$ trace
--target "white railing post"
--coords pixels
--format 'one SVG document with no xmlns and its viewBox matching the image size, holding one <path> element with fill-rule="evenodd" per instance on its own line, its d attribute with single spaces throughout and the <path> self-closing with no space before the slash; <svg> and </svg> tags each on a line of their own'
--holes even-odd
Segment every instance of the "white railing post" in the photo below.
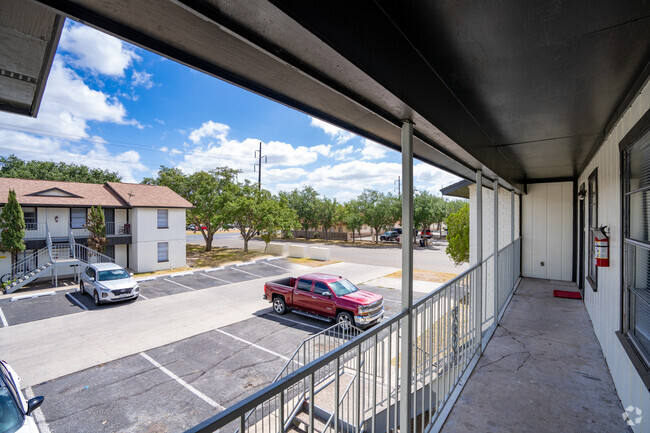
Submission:
<svg viewBox="0 0 650 433">
<path fill-rule="evenodd" d="M 478 170 L 476 173 L 476 213 L 477 217 L 476 226 L 476 239 L 477 263 L 481 264 L 483 260 L 483 217 L 482 194 L 482 181 L 483 179 L 482 170 Z M 476 313 L 477 337 L 479 354 L 482 349 L 482 329 L 483 319 L 482 315 L 483 289 L 482 275 L 483 271 L 483 265 L 481 265 L 476 275 Z"/>
<path fill-rule="evenodd" d="M 498 325 L 499 307 L 499 287 L 498 285 L 499 281 L 498 277 L 499 271 L 498 249 L 499 241 L 499 232 L 498 228 L 499 222 L 498 214 L 499 186 L 499 181 L 498 177 L 494 181 L 493 185 L 494 193 L 493 195 L 494 199 L 494 214 L 493 218 L 494 240 L 494 324 L 495 330 Z"/>
<path fill-rule="evenodd" d="M 407 309 L 408 313 L 402 320 L 401 362 L 400 417 L 400 433 L 411 433 L 412 429 L 410 416 L 412 404 L 411 388 L 412 374 L 412 361 L 413 357 L 412 348 L 413 278 L 413 244 L 412 240 L 413 234 L 413 123 L 409 120 L 405 120 L 402 125 L 401 135 L 402 167 L 402 225 L 404 242 L 402 242 L 402 310 Z"/>
</svg>

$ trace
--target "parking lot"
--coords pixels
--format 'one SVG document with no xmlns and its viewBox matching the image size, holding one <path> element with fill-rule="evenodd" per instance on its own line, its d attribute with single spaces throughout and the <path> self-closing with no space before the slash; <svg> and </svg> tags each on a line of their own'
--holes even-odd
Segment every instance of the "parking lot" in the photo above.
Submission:
<svg viewBox="0 0 650 433">
<path fill-rule="evenodd" d="M 37 385 L 27 391 L 47 397 L 42 408 L 45 422 L 51 432 L 173 432 L 182 431 L 211 416 L 271 383 L 293 352 L 304 339 L 330 326 L 330 323 L 290 313 L 280 317 L 272 312 L 270 307 L 257 313 L 255 317 L 209 331 L 192 337 L 103 364 Z M 384 295 L 387 318 L 399 311 L 401 291 L 361 285 L 362 289 Z M 183 289 L 175 281 L 198 291 L 205 274 L 173 277 L 166 290 L 154 291 L 151 287 L 146 293 L 157 293 Z M 213 275 L 218 278 L 226 277 L 247 278 L 245 274 L 233 269 L 225 269 Z M 258 266 L 249 265 L 239 268 L 254 273 Z"/>
<path fill-rule="evenodd" d="M 260 278 L 269 277 L 303 269 L 303 266 L 296 265 L 284 259 L 270 259 L 211 269 L 191 272 L 183 272 L 166 276 L 151 277 L 138 279 L 141 294 L 136 301 L 126 301 L 118 303 L 95 306 L 91 296 L 83 295 L 75 289 L 68 289 L 39 293 L 35 295 L 16 293 L 13 297 L 0 299 L 0 325 L 4 327 L 69 314 L 80 313 L 97 309 L 118 308 L 125 303 L 140 302 L 164 296 L 191 291 L 200 290 Z"/>
</svg>

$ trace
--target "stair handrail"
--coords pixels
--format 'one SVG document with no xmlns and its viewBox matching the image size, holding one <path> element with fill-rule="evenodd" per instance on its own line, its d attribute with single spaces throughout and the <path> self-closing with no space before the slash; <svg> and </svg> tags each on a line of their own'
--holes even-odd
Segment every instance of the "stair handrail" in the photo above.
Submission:
<svg viewBox="0 0 650 433">
<path fill-rule="evenodd" d="M 93 257 L 97 258 L 99 263 L 115 263 L 115 259 L 114 259 L 99 252 L 84 245 L 74 243 L 75 252 L 74 254 L 76 259 L 81 261 L 87 264 L 91 264 L 90 263 L 89 257 Z"/>
<path fill-rule="evenodd" d="M 69 230 L 69 234 L 68 236 L 72 258 L 75 258 L 76 260 L 76 247 L 75 249 L 76 243 L 75 238 L 71 228 Z"/>
<path fill-rule="evenodd" d="M 18 269 L 25 267 L 25 265 L 33 262 L 37 264 L 33 269 L 26 269 L 23 274 L 28 272 L 39 267 L 37 258 L 46 252 L 46 248 L 42 248 L 26 256 L 12 264 L 10 271 L 10 274 L 12 277 L 18 273 Z"/>
<path fill-rule="evenodd" d="M 53 257 L 52 248 L 52 241 L 48 223 L 46 221 L 46 241 L 49 255 L 50 261 L 54 261 Z"/>
<path fill-rule="evenodd" d="M 340 412 L 338 408 L 341 406 L 344 400 L 347 396 L 352 386 L 355 384 L 357 376 L 360 373 L 356 372 L 355 373 L 347 387 L 337 403 L 337 407 L 335 411 L 331 414 L 329 419 L 326 421 L 324 429 L 321 433 L 324 433 L 328 431 L 328 429 L 332 429 L 331 424 L 335 414 L 339 414 L 338 415 L 340 419 Z M 340 430 L 340 425 L 339 428 Z"/>
</svg>

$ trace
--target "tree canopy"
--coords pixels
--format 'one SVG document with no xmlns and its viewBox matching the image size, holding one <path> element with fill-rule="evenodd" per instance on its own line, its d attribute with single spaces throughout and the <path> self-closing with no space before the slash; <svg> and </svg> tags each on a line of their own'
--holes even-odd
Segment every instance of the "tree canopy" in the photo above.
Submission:
<svg viewBox="0 0 650 433">
<path fill-rule="evenodd" d="M 0 245 L 2 250 L 10 252 L 12 257 L 12 266 L 16 261 L 18 253 L 25 250 L 25 244 L 23 239 L 25 235 L 25 227 L 24 214 L 21 207 L 18 202 L 16 194 L 14 190 L 10 188 L 7 201 L 0 213 Z M 12 267 L 12 279 L 15 277 L 13 265 Z"/>
<path fill-rule="evenodd" d="M 465 203 L 458 211 L 449 215 L 446 220 L 448 232 L 447 236 L 448 244 L 446 252 L 452 259 L 456 265 L 467 262 L 469 262 L 469 245 L 470 241 L 469 210 L 469 204 Z"/>
<path fill-rule="evenodd" d="M 90 235 L 87 242 L 89 248 L 90 248 L 101 253 L 105 252 L 108 241 L 106 237 L 106 229 L 104 213 L 100 205 L 97 207 L 91 206 L 88 216 L 86 226 Z"/>
<path fill-rule="evenodd" d="M 385 194 L 375 190 L 367 189 L 358 197 L 361 210 L 364 217 L 364 223 L 375 230 L 375 243 L 379 242 L 379 230 L 393 225 L 399 220 L 401 213 L 401 202 L 399 198 L 390 194 Z"/>
<path fill-rule="evenodd" d="M 12 154 L 8 157 L 4 157 L 0 156 L 0 177 L 74 182 L 93 183 L 120 182 L 121 178 L 116 172 L 88 167 L 84 165 L 71 164 L 63 162 L 39 161 L 25 161 Z"/>
<path fill-rule="evenodd" d="M 319 225 L 318 216 L 318 209 L 319 193 L 311 187 L 307 186 L 300 190 L 296 189 L 289 193 L 284 194 L 290 207 L 295 210 L 303 230 L 306 232 L 311 228 L 315 228 Z"/>
</svg>

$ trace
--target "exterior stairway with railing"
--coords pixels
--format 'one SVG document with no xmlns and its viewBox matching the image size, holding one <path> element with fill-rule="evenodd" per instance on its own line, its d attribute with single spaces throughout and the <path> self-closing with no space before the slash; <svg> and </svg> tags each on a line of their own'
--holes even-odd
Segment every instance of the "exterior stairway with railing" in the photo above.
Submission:
<svg viewBox="0 0 650 433">
<path fill-rule="evenodd" d="M 114 259 L 102 254 L 83 245 L 76 243 L 72 232 L 69 233 L 68 242 L 64 243 L 53 243 L 49 230 L 46 227 L 46 238 L 47 246 L 32 253 L 12 264 L 10 272 L 1 276 L 1 282 L 5 284 L 4 292 L 10 294 L 39 278 L 51 276 L 54 287 L 58 286 L 58 267 L 95 263 L 114 263 Z"/>
</svg>

